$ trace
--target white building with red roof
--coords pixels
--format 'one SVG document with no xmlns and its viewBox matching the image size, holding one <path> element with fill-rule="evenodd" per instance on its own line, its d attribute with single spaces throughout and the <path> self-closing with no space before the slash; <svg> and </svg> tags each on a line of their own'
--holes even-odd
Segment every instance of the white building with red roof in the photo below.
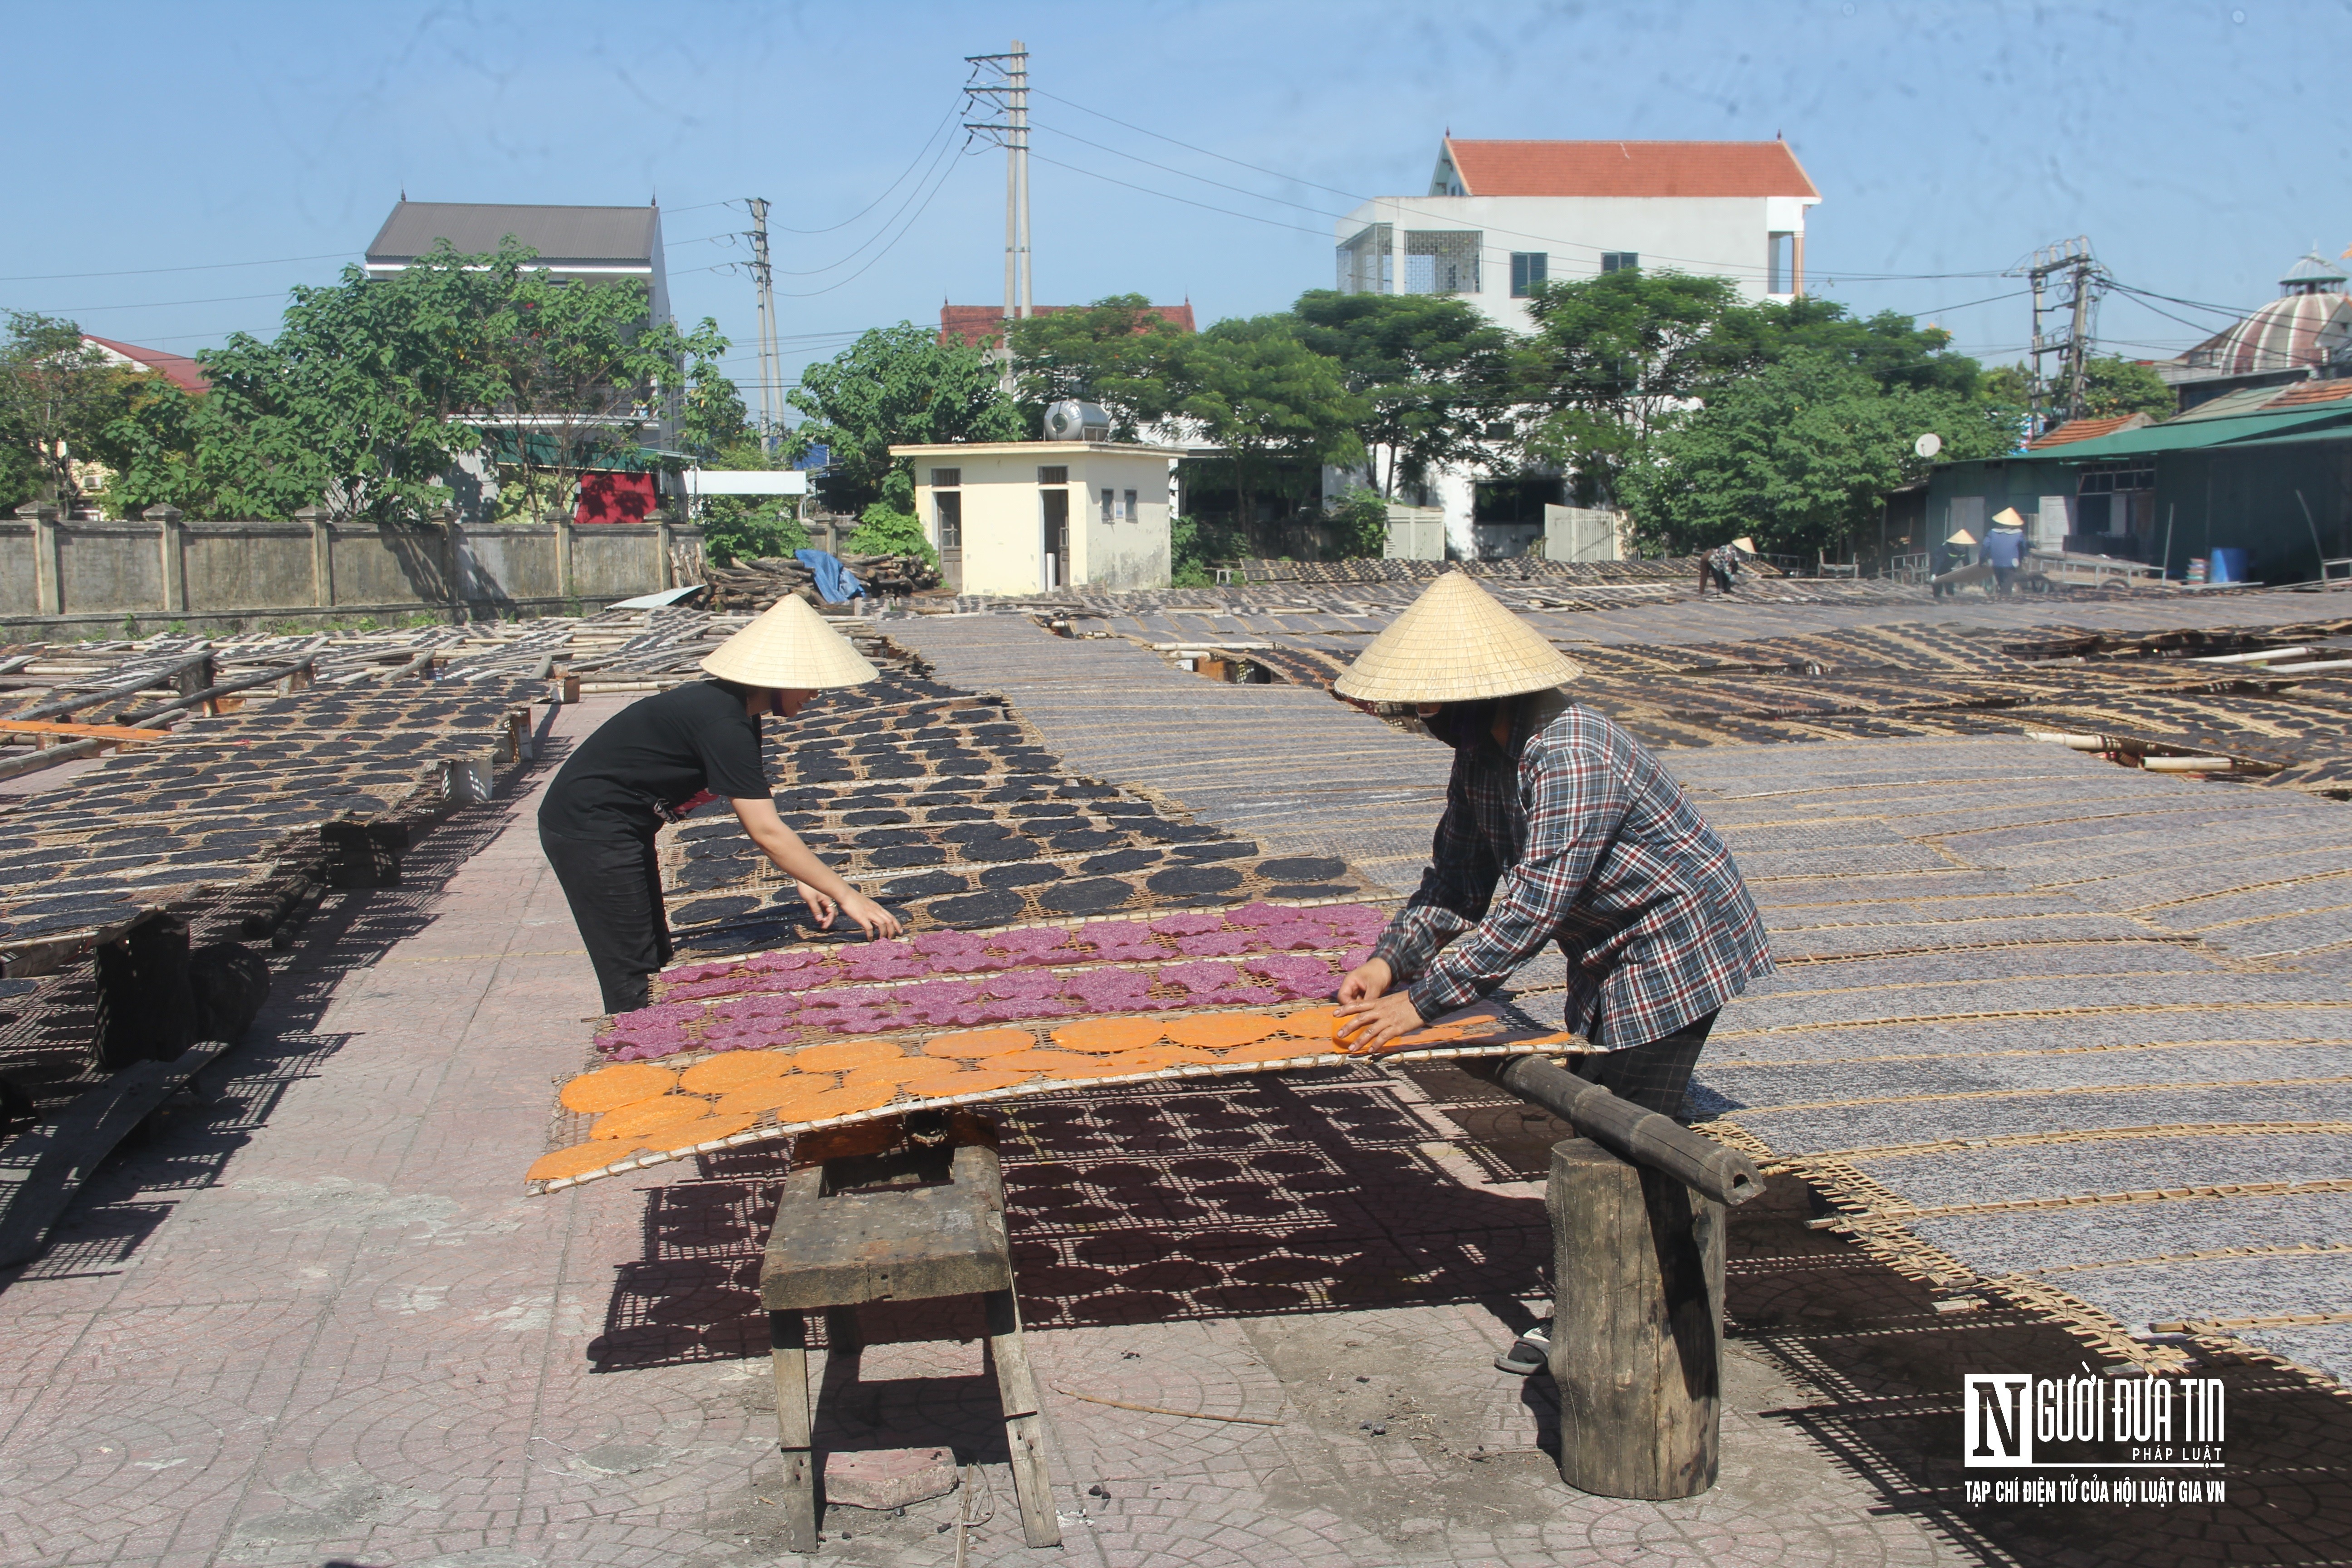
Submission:
<svg viewBox="0 0 2352 1568">
<path fill-rule="evenodd" d="M 1425 195 L 1376 198 L 1360 205 L 1337 225 L 1338 287 L 1345 292 L 1455 294 L 1470 300 L 1494 321 L 1522 331 L 1532 325 L 1526 301 L 1536 284 L 1634 267 L 1728 278 L 1751 300 L 1789 299 L 1802 291 L 1806 214 L 1822 195 L 1786 142 L 1500 141 L 1460 139 L 1445 136 Z"/>
</svg>

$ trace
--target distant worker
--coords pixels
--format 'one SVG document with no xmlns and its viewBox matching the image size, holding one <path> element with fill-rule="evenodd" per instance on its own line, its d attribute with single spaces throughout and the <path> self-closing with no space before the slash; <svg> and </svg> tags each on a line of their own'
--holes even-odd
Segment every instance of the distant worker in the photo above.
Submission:
<svg viewBox="0 0 2352 1568">
<path fill-rule="evenodd" d="M 1963 527 L 1955 532 L 1940 544 L 1930 546 L 1930 563 L 1932 596 L 1938 599 L 1955 595 L 1958 585 L 1948 580 L 1953 574 L 1971 563 L 1967 557 L 1979 542 Z"/>
<path fill-rule="evenodd" d="M 1336 683 L 1334 693 L 1355 703 L 1412 703 L 1428 732 L 1454 749 L 1445 809 L 1433 838 L 1433 863 L 1365 962 L 1340 982 L 1338 1014 L 1347 1050 L 1377 1054 L 1426 1022 L 1492 993 L 1548 945 L 1557 943 L 1568 963 L 1564 1025 L 1597 1047 L 1570 1068 L 1644 1109 L 1678 1116 L 1695 1064 L 1719 1008 L 1772 966 L 1762 923 L 1732 858 L 1658 760 L 1608 717 L 1573 702 L 1559 689 L 1579 668 L 1461 573 L 1447 573 L 1373 640 Z M 1528 1331 L 1496 1361 L 1498 1369 L 1524 1376 L 1548 1364 L 1549 1320 Z"/>
<path fill-rule="evenodd" d="M 2005 508 L 1992 519 L 1992 527 L 1984 543 L 1985 558 L 1993 566 L 1995 580 L 1991 589 L 2003 596 L 2012 594 L 2014 582 L 2023 564 L 2026 552 L 2024 518 L 2012 508 Z"/>
<path fill-rule="evenodd" d="M 1711 578 L 1721 594 L 1727 595 L 1732 592 L 1735 576 L 1744 570 L 1743 555 L 1754 555 L 1755 548 L 1752 538 L 1744 537 L 1705 552 L 1700 556 L 1699 597 L 1706 595 Z"/>
<path fill-rule="evenodd" d="M 727 798 L 748 836 L 796 886 L 820 928 L 843 913 L 869 938 L 898 936 L 901 922 L 824 865 L 778 815 L 761 762 L 761 714 L 792 719 L 817 690 L 873 680 L 878 671 L 802 599 L 789 595 L 700 661 L 712 679 L 682 685 L 630 704 L 591 733 L 555 776 L 537 813 L 542 848 L 566 896 L 600 985 L 604 1012 L 614 1015 L 647 1005 L 651 978 L 673 955 L 654 846 L 660 827 L 714 798 Z"/>
</svg>

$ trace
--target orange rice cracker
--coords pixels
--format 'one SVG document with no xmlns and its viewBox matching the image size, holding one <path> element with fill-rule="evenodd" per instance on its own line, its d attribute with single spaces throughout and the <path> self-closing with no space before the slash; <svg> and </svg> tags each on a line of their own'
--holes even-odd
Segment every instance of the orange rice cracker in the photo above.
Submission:
<svg viewBox="0 0 2352 1568">
<path fill-rule="evenodd" d="M 1283 1035 L 1222 1052 L 1219 1060 L 1229 1063 L 1276 1061 L 1339 1053 L 1340 1047 L 1331 1039 L 1298 1039 Z"/>
<path fill-rule="evenodd" d="M 1037 1043 L 1032 1031 L 1017 1028 L 993 1028 L 946 1034 L 933 1037 L 922 1047 L 924 1054 L 933 1058 L 982 1059 L 1035 1047 Z"/>
<path fill-rule="evenodd" d="M 840 1088 L 817 1096 L 797 1100 L 778 1112 L 778 1121 L 791 1125 L 816 1121 L 879 1109 L 891 1103 L 898 1096 L 896 1086 L 867 1083 Z"/>
<path fill-rule="evenodd" d="M 715 1110 L 719 1115 L 752 1114 L 772 1110 L 782 1122 L 807 1120 L 799 1108 L 835 1091 L 837 1084 L 831 1074 L 789 1074 L 782 1079 L 759 1080 L 738 1088 L 719 1099 Z"/>
<path fill-rule="evenodd" d="M 1037 1048 L 989 1058 L 987 1066 L 992 1070 L 1017 1070 L 1045 1074 L 1054 1078 L 1090 1077 L 1096 1072 L 1099 1058 L 1091 1055 L 1043 1048 Z"/>
<path fill-rule="evenodd" d="M 758 1124 L 761 1119 L 758 1112 L 739 1112 L 730 1114 L 717 1114 L 694 1121 L 683 1124 L 677 1134 L 661 1136 L 656 1141 L 665 1151 L 674 1152 L 690 1148 L 730 1136 Z"/>
<path fill-rule="evenodd" d="M 1207 1050 L 1193 1047 L 1170 1045 L 1151 1047 L 1115 1054 L 1106 1060 L 1106 1075 L 1117 1075 L 1150 1072 L 1183 1064 L 1216 1061 L 1217 1058 Z"/>
<path fill-rule="evenodd" d="M 1339 1025 L 1336 1006 L 1323 1006 L 1302 1009 L 1284 1016 L 1276 1023 L 1281 1033 L 1297 1039 L 1328 1043 L 1337 1038 Z"/>
<path fill-rule="evenodd" d="M 527 1180 L 551 1180 L 576 1177 L 597 1171 L 642 1152 L 645 1145 L 634 1139 L 603 1141 L 592 1140 L 544 1154 L 532 1163 L 525 1174 Z"/>
<path fill-rule="evenodd" d="M 1221 1049 L 1249 1044 L 1276 1033 L 1281 1023 L 1268 1015 L 1255 1013 L 1202 1015 L 1171 1021 L 1166 1028 L 1166 1038 L 1175 1046 Z"/>
<path fill-rule="evenodd" d="M 1148 1047 L 1162 1039 L 1165 1026 L 1162 1020 L 1153 1017 L 1126 1016 L 1083 1020 L 1057 1027 L 1050 1033 L 1055 1045 L 1066 1050 L 1096 1054 L 1107 1054 Z"/>
<path fill-rule="evenodd" d="M 828 1073 L 901 1058 L 904 1054 L 900 1047 L 894 1042 L 877 1039 L 859 1039 L 822 1044 L 805 1047 L 792 1054 L 791 1064 L 797 1070 L 809 1073 Z"/>
<path fill-rule="evenodd" d="M 763 1079 L 778 1078 L 795 1069 L 790 1052 L 765 1050 L 745 1050 L 724 1053 L 694 1064 L 679 1076 L 678 1088 L 688 1093 L 718 1095 Z"/>
<path fill-rule="evenodd" d="M 902 1086 L 907 1094 L 921 1099 L 937 1100 L 1007 1089 L 1028 1080 L 1036 1076 L 1033 1071 L 983 1068 L 939 1073 L 912 1080 Z"/>
<path fill-rule="evenodd" d="M 896 1060 L 873 1062 L 849 1069 L 842 1075 L 842 1088 L 859 1088 L 871 1085 L 887 1085 L 894 1089 L 909 1079 L 937 1073 L 940 1068 L 940 1063 L 924 1057 L 902 1054 Z"/>
<path fill-rule="evenodd" d="M 672 1094 L 627 1105 L 599 1117 L 590 1134 L 596 1141 L 639 1137 L 649 1142 L 657 1142 L 675 1124 L 698 1119 L 710 1114 L 711 1102 L 699 1098 Z"/>
<path fill-rule="evenodd" d="M 642 1062 L 615 1064 L 572 1078 L 559 1090 L 559 1102 L 569 1110 L 587 1115 L 606 1112 L 667 1093 L 675 1086 L 678 1075 L 673 1069 Z"/>
</svg>

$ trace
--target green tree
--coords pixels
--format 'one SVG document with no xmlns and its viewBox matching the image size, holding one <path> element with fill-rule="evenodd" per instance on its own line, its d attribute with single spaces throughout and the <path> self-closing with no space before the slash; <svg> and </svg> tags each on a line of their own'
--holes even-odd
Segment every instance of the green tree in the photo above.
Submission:
<svg viewBox="0 0 2352 1568">
<path fill-rule="evenodd" d="M 2107 417 L 2145 413 L 2157 421 L 2169 417 L 2179 409 L 2176 393 L 2147 363 L 2118 356 L 2095 356 L 2085 360 L 2085 394 L 2080 417 Z"/>
<path fill-rule="evenodd" d="M 811 538 L 798 516 L 796 500 L 787 497 L 718 496 L 700 500 L 698 517 L 703 529 L 705 551 L 722 565 L 744 559 L 785 556 L 811 545 Z M 766 471 L 776 464 L 753 430 L 740 421 L 736 440 L 703 458 L 703 468 L 724 471 Z"/>
<path fill-rule="evenodd" d="M 816 481 L 824 500 L 837 510 L 860 514 L 877 500 L 908 516 L 913 515 L 911 470 L 888 456 L 890 445 L 1023 439 L 1026 430 L 1016 405 L 997 385 L 996 369 L 980 350 L 960 343 L 940 343 L 934 329 L 903 322 L 868 331 L 833 361 L 808 365 L 788 402 L 808 418 L 790 437 L 790 451 L 797 457 L 819 443 L 830 447 L 832 461 Z"/>
<path fill-rule="evenodd" d="M 0 341 L 0 433 L 11 453 L 0 479 L 20 492 L 28 488 L 63 510 L 70 510 L 79 494 L 73 470 L 73 460 L 97 458 L 103 432 L 127 407 L 131 376 L 94 346 L 84 344 L 79 328 L 72 321 L 11 310 L 5 339 Z"/>
<path fill-rule="evenodd" d="M 1586 279 L 1541 285 L 1529 301 L 1537 328 L 1525 368 L 1526 401 L 1538 410 L 1521 441 L 1526 458 L 1570 473 L 1577 499 L 1587 504 L 1612 504 L 1626 469 L 1645 460 L 1646 448 L 1663 419 L 1741 363 L 1752 363 L 1755 348 L 1745 337 L 1719 337 L 1717 330 L 1738 306 L 1735 285 L 1724 279 L 1629 268 Z"/>
<path fill-rule="evenodd" d="M 401 282 L 429 269 L 486 276 L 493 282 L 473 330 L 449 384 L 459 399 L 452 412 L 484 434 L 520 486 L 525 516 L 568 509 L 580 475 L 587 469 L 639 461 L 647 432 L 673 421 L 688 444 L 707 447 L 742 427 L 741 400 L 715 363 L 730 344 L 707 317 L 689 335 L 667 321 L 651 321 L 646 285 L 635 279 L 600 284 L 559 279 L 530 264 L 535 253 L 509 240 L 493 258 L 464 258 L 444 248 L 398 275 Z"/>
<path fill-rule="evenodd" d="M 1965 397 L 1984 393 L 1985 375 L 1976 360 L 1948 352 L 1952 334 L 1937 326 L 1919 327 L 1915 319 L 1888 310 L 1865 319 L 1853 316 L 1837 301 L 1801 296 L 1785 302 L 1771 301 L 1728 310 L 1714 331 L 1713 369 L 1717 378 L 1794 356 L 1846 366 L 1863 372 L 1885 389 L 1941 390 Z"/>
<path fill-rule="evenodd" d="M 1270 461 L 1285 459 L 1313 464 L 1339 464 L 1360 460 L 1363 449 L 1356 432 L 1366 414 L 1366 400 L 1347 387 L 1337 361 L 1317 353 L 1298 338 L 1294 321 L 1284 314 L 1221 321 L 1192 340 L 1174 368 L 1177 411 L 1200 421 L 1207 436 L 1224 447 L 1233 470 L 1237 521 L 1246 530 L 1254 521 L 1252 499 Z"/>
<path fill-rule="evenodd" d="M 1752 534 L 1767 552 L 1836 552 L 1876 515 L 1881 500 L 1898 485 L 1924 477 L 1931 464 L 1913 450 L 1916 436 L 1931 430 L 1942 437 L 1946 461 L 1996 456 L 2014 445 L 2016 410 L 1947 387 L 1885 386 L 1847 357 L 1794 351 L 1712 390 L 1703 407 L 1669 416 L 1654 430 L 1644 458 L 1623 474 L 1625 499 L 1633 515 L 1636 539 L 1646 548 L 1681 554 Z"/>
<path fill-rule="evenodd" d="M 1474 306 L 1457 298 L 1430 295 L 1349 294 L 1319 289 L 1302 294 L 1294 308 L 1300 342 L 1338 363 L 1347 388 L 1362 401 L 1363 413 L 1354 433 L 1366 452 L 1386 454 L 1378 482 L 1382 498 L 1391 497 L 1399 476 L 1418 481 L 1435 468 L 1485 458 L 1485 426 L 1510 401 L 1511 335 L 1488 322 Z"/>
<path fill-rule="evenodd" d="M 274 518 L 319 503 L 339 520 L 420 521 L 439 514 L 451 493 L 439 482 L 459 456 L 488 448 L 512 475 L 508 510 L 528 516 L 564 503 L 582 468 L 636 452 L 643 426 L 669 414 L 689 441 L 741 426 L 740 400 L 715 366 L 727 343 L 708 319 L 691 334 L 650 320 L 642 282 L 562 283 L 534 265 L 535 252 L 509 239 L 492 254 L 460 255 L 445 244 L 401 272 L 382 279 L 348 267 L 335 286 L 295 288 L 277 336 L 267 342 L 244 333 L 199 356 L 213 384 L 202 398 L 149 396 L 109 426 L 108 439 L 121 457 L 126 497 L 226 516 Z"/>
<path fill-rule="evenodd" d="M 906 554 L 917 556 L 938 567 L 940 562 L 911 509 L 900 510 L 885 500 L 877 500 L 864 510 L 859 523 L 845 542 L 851 551 L 867 554 Z"/>
<path fill-rule="evenodd" d="M 1021 319 L 1010 328 L 1019 397 L 1026 426 L 1034 429 L 1045 405 L 1063 398 L 1082 397 L 1094 401 L 1111 416 L 1114 440 L 1138 440 L 1141 429 L 1172 412 L 1174 368 L 1184 350 L 1187 334 L 1159 313 L 1142 294 L 1107 297 L 1087 307 Z"/>
</svg>

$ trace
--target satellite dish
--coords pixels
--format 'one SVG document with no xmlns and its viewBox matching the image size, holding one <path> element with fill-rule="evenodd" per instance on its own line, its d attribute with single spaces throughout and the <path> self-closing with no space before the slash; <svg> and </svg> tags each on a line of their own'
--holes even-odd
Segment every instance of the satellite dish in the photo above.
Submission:
<svg viewBox="0 0 2352 1568">
<path fill-rule="evenodd" d="M 1943 444 L 1938 434 L 1930 432 L 1919 436 L 1915 442 L 1914 448 L 1916 455 L 1923 458 L 1933 458 L 1940 452 Z"/>
</svg>

